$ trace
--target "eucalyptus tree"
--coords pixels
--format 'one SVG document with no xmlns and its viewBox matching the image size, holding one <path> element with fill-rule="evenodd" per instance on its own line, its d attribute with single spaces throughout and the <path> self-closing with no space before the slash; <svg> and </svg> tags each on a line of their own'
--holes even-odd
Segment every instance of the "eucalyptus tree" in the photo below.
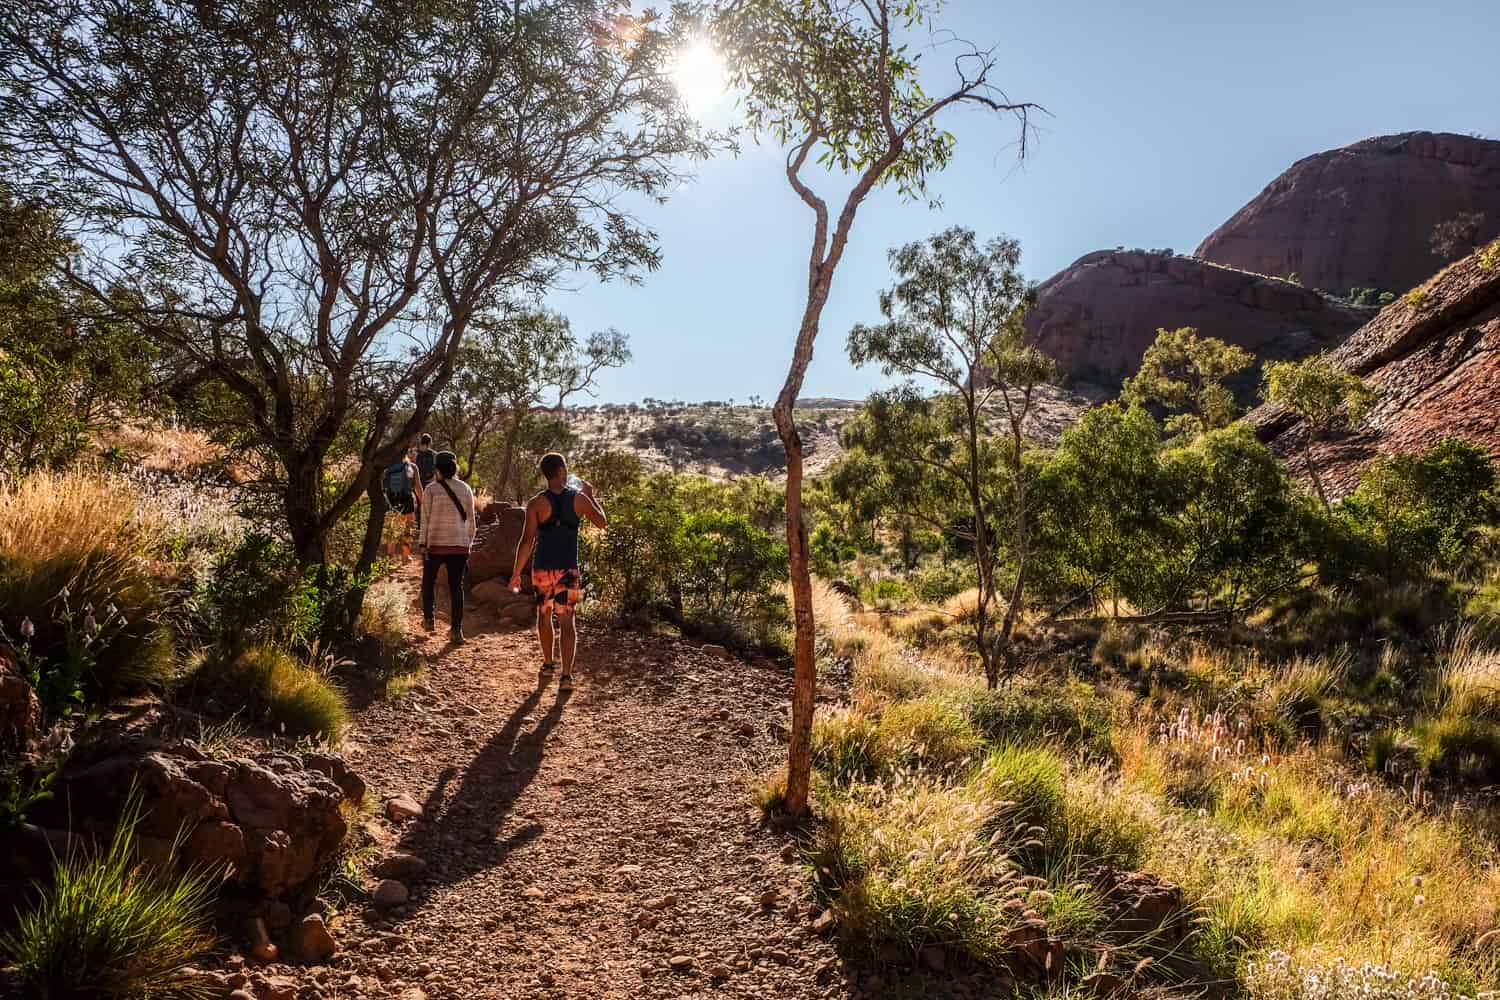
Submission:
<svg viewBox="0 0 1500 1000">
<path fill-rule="evenodd" d="M 468 340 L 461 350 L 453 379 L 439 398 L 433 413 L 433 427 L 463 458 L 467 474 L 472 476 L 482 453 L 497 431 L 501 436 L 501 455 L 492 485 L 495 496 L 517 496 L 516 455 L 525 423 L 538 406 L 560 411 L 575 394 L 591 392 L 601 370 L 627 364 L 632 356 L 625 335 L 613 329 L 593 333 L 580 344 L 564 315 L 533 308 L 507 308 L 476 317 Z"/>
<path fill-rule="evenodd" d="M 1302 419 L 1300 441 L 1304 467 L 1325 510 L 1330 509 L 1330 503 L 1314 454 L 1315 447 L 1340 424 L 1356 425 L 1362 422 L 1375 403 L 1375 392 L 1357 375 L 1349 371 L 1328 354 L 1317 354 L 1297 362 L 1288 361 L 1268 363 L 1263 370 L 1262 396 L 1266 402 L 1281 405 Z"/>
<path fill-rule="evenodd" d="M 929 31 L 937 0 L 721 0 L 712 25 L 725 60 L 730 84 L 739 90 L 748 130 L 786 147 L 785 174 L 790 186 L 811 213 L 812 233 L 807 252 L 806 295 L 788 373 L 772 410 L 787 455 L 786 524 L 794 615 L 795 680 L 784 808 L 793 816 L 806 812 L 811 770 L 811 731 L 816 685 L 815 641 L 806 526 L 802 518 L 803 446 L 792 411 L 812 359 L 820 321 L 861 205 L 878 187 L 895 186 L 904 197 L 923 197 L 929 175 L 950 162 L 956 139 L 937 124 L 943 112 L 966 105 L 1017 116 L 1023 153 L 1032 104 L 1011 102 L 992 81 L 993 53 L 964 45 L 953 61 L 955 78 L 942 94 L 928 95 L 919 80 L 920 56 L 906 43 L 917 31 Z M 816 191 L 811 173 L 818 164 L 853 181 L 834 205 Z"/>
<path fill-rule="evenodd" d="M 1191 437 L 1208 430 L 1227 426 L 1239 416 L 1239 409 L 1225 381 L 1254 363 L 1254 357 L 1247 351 L 1213 337 L 1200 336 L 1195 328 L 1185 327 L 1174 330 L 1158 329 L 1155 341 L 1147 348 L 1138 372 L 1124 381 L 1120 398 L 1128 402 L 1155 403 L 1175 412 L 1166 423 L 1170 432 Z"/>
<path fill-rule="evenodd" d="M 407 447 L 454 372 L 466 329 L 500 301 L 545 290 L 564 272 L 586 269 L 603 278 L 634 276 L 659 264 L 655 235 L 620 205 L 663 196 L 680 182 L 683 159 L 705 155 L 710 147 L 671 86 L 674 28 L 623 0 L 468 0 L 400 3 L 155 0 L 13 0 L 0 10 L 0 164 L 25 192 L 56 208 L 82 250 L 65 276 L 75 288 L 115 310 L 179 359 L 181 385 L 210 388 L 239 425 L 237 445 L 263 453 L 296 555 L 305 565 L 327 562 L 329 533 L 363 496 L 377 497 L 380 471 Z M 382 514 L 372 503 L 359 563 L 368 568 L 378 549 Z"/>
<path fill-rule="evenodd" d="M 973 621 L 975 645 L 991 687 L 997 685 L 1024 598 L 1029 559 L 1030 478 L 1025 460 L 1026 432 L 1039 386 L 1056 379 L 1056 363 L 1025 342 L 1021 320 L 1031 293 L 1019 271 L 1020 247 L 1013 239 L 994 239 L 981 248 L 972 230 L 958 227 L 890 251 L 889 258 L 899 281 L 879 296 L 884 323 L 855 326 L 848 337 L 848 354 L 853 364 L 879 363 L 884 374 L 924 380 L 939 391 L 935 397 L 912 382 L 873 396 L 866 417 L 846 430 L 846 442 L 876 457 L 886 469 L 894 503 L 903 513 L 967 544 L 979 583 Z M 1002 622 L 992 633 L 992 609 L 999 594 L 1003 543 L 992 535 L 991 524 L 1004 516 L 1010 521 L 1009 557 L 1013 572 Z M 1004 426 L 1001 434 L 991 434 L 992 415 Z M 967 515 L 957 519 L 954 506 L 961 505 Z"/>
</svg>

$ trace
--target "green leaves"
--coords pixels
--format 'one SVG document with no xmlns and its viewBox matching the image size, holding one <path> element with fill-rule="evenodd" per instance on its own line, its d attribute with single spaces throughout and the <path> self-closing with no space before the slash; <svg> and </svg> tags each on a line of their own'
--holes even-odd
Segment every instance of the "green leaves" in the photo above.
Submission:
<svg viewBox="0 0 1500 1000">
<path fill-rule="evenodd" d="M 1157 403 L 1170 412 L 1178 411 L 1168 425 L 1169 430 L 1192 436 L 1204 430 L 1226 426 L 1240 414 L 1233 395 L 1224 384 L 1225 380 L 1253 363 L 1253 356 L 1240 348 L 1211 337 L 1199 337 L 1195 328 L 1186 327 L 1174 330 L 1159 329 L 1157 338 L 1147 350 L 1137 374 L 1125 380 L 1120 399 L 1128 403 Z"/>
</svg>

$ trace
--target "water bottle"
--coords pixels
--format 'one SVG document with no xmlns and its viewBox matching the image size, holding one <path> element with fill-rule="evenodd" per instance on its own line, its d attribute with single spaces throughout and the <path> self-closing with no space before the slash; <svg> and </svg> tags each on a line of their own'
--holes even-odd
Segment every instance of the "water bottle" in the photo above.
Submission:
<svg viewBox="0 0 1500 1000">
<path fill-rule="evenodd" d="M 566 479 L 566 488 L 579 492 L 583 490 L 584 483 L 577 475 L 570 473 Z"/>
</svg>

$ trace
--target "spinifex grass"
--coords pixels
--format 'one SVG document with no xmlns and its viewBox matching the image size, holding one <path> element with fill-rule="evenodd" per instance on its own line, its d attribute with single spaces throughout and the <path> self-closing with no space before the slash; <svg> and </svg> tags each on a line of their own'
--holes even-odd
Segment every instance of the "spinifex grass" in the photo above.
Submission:
<svg viewBox="0 0 1500 1000">
<path fill-rule="evenodd" d="M 207 926 L 215 885 L 204 874 L 171 874 L 149 869 L 136 859 L 134 837 L 139 818 L 139 799 L 133 794 L 108 847 L 100 853 L 71 852 L 54 863 L 53 883 L 0 945 L 33 995 L 49 1000 L 109 1000 L 144 997 L 166 1000 L 203 1000 L 216 995 L 219 984 L 184 975 L 184 967 L 214 943 Z"/>
</svg>

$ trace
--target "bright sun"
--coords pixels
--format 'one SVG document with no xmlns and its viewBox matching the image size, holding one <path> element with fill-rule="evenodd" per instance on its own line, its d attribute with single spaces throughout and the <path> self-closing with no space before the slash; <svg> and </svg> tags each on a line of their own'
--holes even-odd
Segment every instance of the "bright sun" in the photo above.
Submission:
<svg viewBox="0 0 1500 1000">
<path fill-rule="evenodd" d="M 710 109 L 722 99 L 726 92 L 726 73 L 723 59 L 708 40 L 700 39 L 694 41 L 679 52 L 672 73 L 672 78 L 680 96 L 691 111 L 700 114 Z"/>
</svg>

